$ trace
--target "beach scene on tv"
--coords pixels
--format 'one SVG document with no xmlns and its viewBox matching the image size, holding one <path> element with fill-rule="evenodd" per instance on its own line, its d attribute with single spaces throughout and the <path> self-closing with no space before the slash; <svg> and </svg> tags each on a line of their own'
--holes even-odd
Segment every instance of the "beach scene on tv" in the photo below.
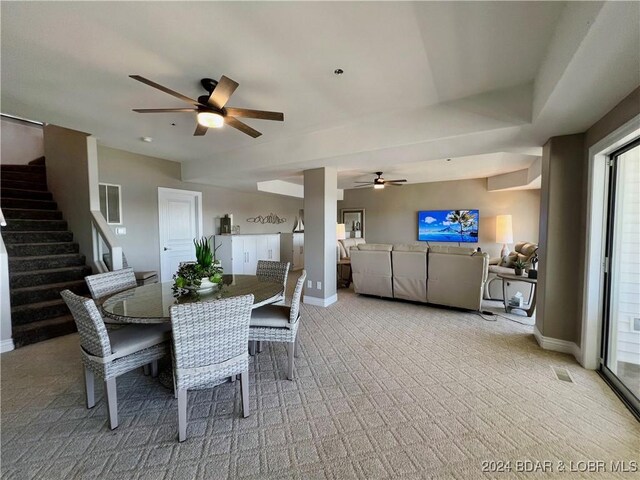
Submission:
<svg viewBox="0 0 640 480">
<path fill-rule="evenodd" d="M 436 242 L 447 242 L 474 243 L 478 242 L 478 228 L 479 210 L 431 210 L 418 212 L 419 229 L 418 227 L 418 241 Z"/>
</svg>

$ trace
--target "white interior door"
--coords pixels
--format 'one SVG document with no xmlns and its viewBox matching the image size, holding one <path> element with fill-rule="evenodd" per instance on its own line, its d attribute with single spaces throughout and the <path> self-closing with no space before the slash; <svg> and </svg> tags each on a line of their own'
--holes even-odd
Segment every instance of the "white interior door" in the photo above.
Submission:
<svg viewBox="0 0 640 480">
<path fill-rule="evenodd" d="M 195 260 L 195 251 L 193 240 L 202 236 L 202 193 L 198 192 L 172 189 L 159 187 L 158 192 L 159 222 L 160 256 L 160 276 L 162 282 L 170 281 L 173 275 L 178 269 L 180 262 Z"/>
</svg>

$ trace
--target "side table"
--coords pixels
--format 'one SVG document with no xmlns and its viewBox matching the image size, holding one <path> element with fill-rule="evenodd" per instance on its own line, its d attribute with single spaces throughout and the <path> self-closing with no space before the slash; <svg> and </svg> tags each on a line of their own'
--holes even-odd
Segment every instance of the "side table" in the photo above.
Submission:
<svg viewBox="0 0 640 480">
<path fill-rule="evenodd" d="M 510 313 L 512 309 L 520 309 L 526 312 L 527 316 L 531 317 L 535 311 L 537 288 L 537 278 L 530 278 L 526 276 L 518 276 L 514 274 L 500 273 L 497 276 L 502 279 L 503 285 L 503 299 L 506 313 Z M 506 284 L 507 286 L 507 281 L 517 281 L 532 284 L 533 291 L 531 297 L 530 303 L 521 307 L 515 307 L 509 306 L 508 302 Z"/>
</svg>

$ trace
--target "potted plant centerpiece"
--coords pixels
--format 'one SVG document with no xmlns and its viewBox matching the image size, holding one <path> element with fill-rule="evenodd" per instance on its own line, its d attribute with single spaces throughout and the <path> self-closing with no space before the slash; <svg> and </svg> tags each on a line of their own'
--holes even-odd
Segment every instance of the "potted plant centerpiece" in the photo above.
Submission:
<svg viewBox="0 0 640 480">
<path fill-rule="evenodd" d="M 523 272 L 527 265 L 524 261 L 520 260 L 516 260 L 513 264 L 516 276 L 522 276 Z"/>
<path fill-rule="evenodd" d="M 222 276 L 223 270 L 220 264 L 220 261 L 215 258 L 215 253 L 217 249 L 212 249 L 210 241 L 206 236 L 199 239 L 194 239 L 196 262 L 183 263 L 173 277 L 174 281 L 174 291 L 179 292 L 183 290 L 193 291 L 197 293 L 205 293 L 217 288 L 222 281 Z"/>
</svg>

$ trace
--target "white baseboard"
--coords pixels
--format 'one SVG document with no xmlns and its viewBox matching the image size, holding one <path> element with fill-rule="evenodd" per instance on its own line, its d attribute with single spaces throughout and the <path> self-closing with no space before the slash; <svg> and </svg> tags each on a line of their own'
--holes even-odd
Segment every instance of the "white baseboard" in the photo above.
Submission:
<svg viewBox="0 0 640 480">
<path fill-rule="evenodd" d="M 534 326 L 534 335 L 541 348 L 548 350 L 571 354 L 575 357 L 578 362 L 582 364 L 582 355 L 580 347 L 578 347 L 576 343 L 544 336 L 538 330 L 537 326 Z"/>
<path fill-rule="evenodd" d="M 326 307 L 336 302 L 338 299 L 337 293 L 332 296 L 327 298 L 312 297 L 308 295 L 304 295 L 303 299 L 303 303 L 315 306 Z"/>
<path fill-rule="evenodd" d="M 3 353 L 8 352 L 14 350 L 15 346 L 13 341 L 10 337 L 10 339 L 0 341 L 0 353 Z"/>
</svg>

